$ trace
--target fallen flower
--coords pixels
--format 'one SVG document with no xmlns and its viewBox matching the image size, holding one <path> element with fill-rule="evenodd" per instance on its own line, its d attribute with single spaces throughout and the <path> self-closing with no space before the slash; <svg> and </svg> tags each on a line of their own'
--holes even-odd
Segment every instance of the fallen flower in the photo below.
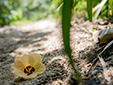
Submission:
<svg viewBox="0 0 113 85">
<path fill-rule="evenodd" d="M 29 55 L 17 56 L 15 59 L 14 63 L 11 64 L 11 66 L 13 69 L 12 73 L 17 77 L 15 78 L 21 77 L 25 79 L 30 79 L 34 78 L 38 75 L 44 72 L 45 70 L 45 66 L 42 62 L 42 58 L 41 55 L 37 54 L 31 54 Z"/>
</svg>

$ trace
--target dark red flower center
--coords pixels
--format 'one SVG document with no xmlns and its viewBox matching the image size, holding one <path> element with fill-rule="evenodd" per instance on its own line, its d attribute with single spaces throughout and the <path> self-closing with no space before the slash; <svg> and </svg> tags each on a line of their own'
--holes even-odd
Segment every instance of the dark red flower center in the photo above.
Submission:
<svg viewBox="0 0 113 85">
<path fill-rule="evenodd" d="M 32 74 L 35 70 L 34 67 L 33 67 L 29 65 L 29 67 L 28 65 L 25 69 L 24 67 L 24 73 L 28 75 Z"/>
</svg>

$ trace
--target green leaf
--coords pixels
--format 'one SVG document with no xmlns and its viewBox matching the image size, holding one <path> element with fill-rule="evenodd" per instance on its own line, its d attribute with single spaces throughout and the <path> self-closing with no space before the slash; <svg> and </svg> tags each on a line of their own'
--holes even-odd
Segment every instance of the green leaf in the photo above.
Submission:
<svg viewBox="0 0 113 85">
<path fill-rule="evenodd" d="M 18 20 L 18 14 L 15 10 L 11 10 L 11 14 L 14 20 Z"/>
<path fill-rule="evenodd" d="M 72 4 L 72 0 L 64 0 L 64 2 L 62 14 L 62 22 L 63 34 L 63 38 L 65 50 L 68 55 L 71 56 L 70 41 L 69 43 L 70 39 L 69 36 L 70 36 L 69 32 L 70 34 L 70 28 L 71 24 L 70 26 L 71 16 L 71 12 Z"/>
<path fill-rule="evenodd" d="M 109 0 L 109 3 L 112 16 L 113 16 L 113 0 Z"/>
<path fill-rule="evenodd" d="M 65 50 L 65 51 L 68 55 L 69 59 L 69 61 L 74 71 L 75 75 L 75 80 L 77 80 L 76 84 L 77 83 L 78 84 L 82 82 L 81 80 L 80 73 L 75 69 L 73 59 L 71 55 L 70 41 L 70 31 L 71 23 L 70 25 L 71 20 L 72 8 L 73 4 L 73 0 L 63 0 L 64 4 L 63 3 L 62 17 L 62 25 L 63 39 Z"/>
<path fill-rule="evenodd" d="M 4 20 L 0 19 L 0 24 L 4 22 L 2 21 Z"/>
<path fill-rule="evenodd" d="M 101 11 L 103 7 L 107 1 L 108 0 L 102 0 L 101 3 L 96 6 L 97 7 L 98 5 L 98 8 L 95 13 L 93 17 L 93 21 L 94 20 L 97 18 Z"/>
<path fill-rule="evenodd" d="M 92 12 L 93 0 L 87 0 L 87 10 L 88 16 L 90 21 L 92 22 Z"/>
</svg>

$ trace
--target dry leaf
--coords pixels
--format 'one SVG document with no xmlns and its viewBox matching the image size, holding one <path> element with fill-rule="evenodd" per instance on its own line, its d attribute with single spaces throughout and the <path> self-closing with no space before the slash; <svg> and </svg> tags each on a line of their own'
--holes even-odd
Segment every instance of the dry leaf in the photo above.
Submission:
<svg viewBox="0 0 113 85">
<path fill-rule="evenodd" d="M 103 29 L 105 30 L 101 30 L 99 34 L 99 41 L 100 39 L 99 43 L 100 45 L 106 43 L 107 43 L 111 40 L 113 39 L 113 29 Z"/>
<path fill-rule="evenodd" d="M 103 74 L 106 80 L 110 83 L 111 81 L 111 79 L 108 73 L 108 70 L 106 66 L 106 63 L 103 58 L 98 55 L 99 60 L 103 68 Z"/>
<path fill-rule="evenodd" d="M 110 83 L 111 83 L 111 78 L 108 73 L 108 68 L 107 70 L 106 64 L 104 60 L 101 55 L 101 54 L 113 44 L 113 40 L 109 42 L 105 47 L 98 55 L 99 60 L 103 68 L 103 73 L 106 80 Z"/>
<path fill-rule="evenodd" d="M 107 49 L 113 44 L 113 40 L 109 42 L 105 47 L 99 54 L 100 55 Z"/>
</svg>

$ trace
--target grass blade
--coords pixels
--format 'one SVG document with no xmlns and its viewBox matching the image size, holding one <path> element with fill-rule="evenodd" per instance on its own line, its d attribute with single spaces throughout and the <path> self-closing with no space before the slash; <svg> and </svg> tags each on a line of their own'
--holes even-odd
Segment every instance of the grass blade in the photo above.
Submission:
<svg viewBox="0 0 113 85">
<path fill-rule="evenodd" d="M 71 19 L 71 12 L 72 8 L 73 0 L 63 0 L 64 4 L 63 3 L 62 17 L 62 25 L 63 39 L 65 50 L 65 51 L 68 55 L 69 59 L 69 61 L 74 71 L 75 75 L 75 80 L 78 80 L 75 82 L 80 83 L 81 83 L 81 78 L 79 72 L 75 69 L 73 61 L 71 54 L 70 41 L 70 31 L 71 23 L 70 25 Z"/>
<path fill-rule="evenodd" d="M 108 0 L 102 0 L 100 4 L 96 6 L 99 6 L 97 10 L 98 11 L 94 10 L 96 11 L 94 17 L 93 15 L 93 20 L 95 20 L 98 16 L 101 11 L 102 7 L 104 6 L 107 1 Z"/>
<path fill-rule="evenodd" d="M 90 21 L 92 22 L 92 12 L 93 0 L 87 0 L 87 10 L 88 16 Z"/>
</svg>

